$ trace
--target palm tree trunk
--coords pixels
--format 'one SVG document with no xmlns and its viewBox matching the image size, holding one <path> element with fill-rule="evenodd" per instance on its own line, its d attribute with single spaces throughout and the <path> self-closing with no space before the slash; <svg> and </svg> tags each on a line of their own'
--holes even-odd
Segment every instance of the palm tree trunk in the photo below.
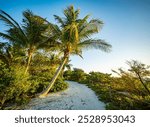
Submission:
<svg viewBox="0 0 150 127">
<path fill-rule="evenodd" d="M 67 56 L 67 60 L 62 69 L 60 73 L 62 80 L 63 78 L 63 76 L 66 65 L 69 59 L 68 58 Z"/>
<path fill-rule="evenodd" d="M 31 60 L 32 56 L 32 53 L 31 53 L 28 58 L 27 64 L 24 74 L 25 76 L 27 72 L 28 71 Z"/>
<path fill-rule="evenodd" d="M 67 57 L 64 57 L 64 59 L 62 63 L 57 70 L 53 78 L 52 79 L 52 80 L 46 89 L 37 96 L 41 98 L 46 96 L 54 84 L 56 80 L 61 72 L 64 66 L 67 61 Z"/>
</svg>

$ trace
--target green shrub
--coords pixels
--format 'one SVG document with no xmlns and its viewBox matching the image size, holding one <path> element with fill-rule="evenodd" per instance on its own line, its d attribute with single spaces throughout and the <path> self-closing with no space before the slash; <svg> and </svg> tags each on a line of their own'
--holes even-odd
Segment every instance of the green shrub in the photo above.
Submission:
<svg viewBox="0 0 150 127">
<path fill-rule="evenodd" d="M 28 80 L 28 75 L 25 76 L 24 73 L 25 69 L 24 67 L 19 65 L 14 65 L 16 66 L 11 66 L 10 68 L 6 68 L 6 66 L 3 66 L 1 73 L 4 73 L 4 75 L 1 75 L 0 83 L 1 82 L 2 82 L 0 90 L 1 105 L 3 105 L 6 101 L 6 103 L 10 102 L 13 103 L 17 103 L 17 100 L 23 97 L 20 95 L 26 94 L 30 88 L 30 84 L 31 85 L 29 81 Z M 2 80 L 5 79 L 5 81 Z"/>
<path fill-rule="evenodd" d="M 61 79 L 59 78 L 56 82 L 54 86 L 51 88 L 50 92 L 55 92 L 63 90 L 67 88 L 68 86 L 68 84 Z"/>
</svg>

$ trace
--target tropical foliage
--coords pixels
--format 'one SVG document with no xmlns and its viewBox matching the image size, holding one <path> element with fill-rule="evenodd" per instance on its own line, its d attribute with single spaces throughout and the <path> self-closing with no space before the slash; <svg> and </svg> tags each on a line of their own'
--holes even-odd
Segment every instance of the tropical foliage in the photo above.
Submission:
<svg viewBox="0 0 150 127">
<path fill-rule="evenodd" d="M 134 60 L 132 61 L 128 61 L 127 63 L 129 66 L 129 70 L 125 71 L 121 68 L 116 71 L 112 71 L 119 75 L 115 77 L 110 74 L 106 74 L 99 72 L 91 72 L 87 74 L 83 71 L 80 70 L 82 69 L 76 69 L 72 71 L 70 70 L 65 71 L 64 76 L 67 80 L 71 80 L 86 84 L 90 88 L 95 91 L 98 96 L 100 100 L 104 101 L 106 104 L 106 109 L 150 109 L 150 92 L 149 94 L 150 86 L 150 66 L 148 66 L 144 64 Z M 80 78 L 76 78 L 75 74 L 76 75 L 80 74 Z"/>
<path fill-rule="evenodd" d="M 110 51 L 111 45 L 100 39 L 95 39 L 91 37 L 96 33 L 98 33 L 103 24 L 101 20 L 95 19 L 90 20 L 88 15 L 82 18 L 79 18 L 80 9 L 75 10 L 73 6 L 70 6 L 64 10 L 64 17 L 62 18 L 56 15 L 53 16 L 59 24 L 54 24 L 39 16 L 34 14 L 29 10 L 24 11 L 23 14 L 22 22 L 18 23 L 17 21 L 4 11 L 0 10 L 0 21 L 6 25 L 6 29 L 4 32 L 0 31 L 0 36 L 5 42 L 0 42 L 0 101 L 1 99 L 0 106 L 1 108 L 10 107 L 14 104 L 16 105 L 26 103 L 30 100 L 31 97 L 37 96 L 42 97 L 46 95 L 49 91 L 54 92 L 62 90 L 67 88 L 67 84 L 63 81 L 63 74 L 65 67 L 69 67 L 69 59 L 70 55 L 78 55 L 82 58 L 82 49 L 89 49 L 93 48 L 98 49 L 105 51 Z M 82 74 L 82 71 L 78 73 Z"/>
<path fill-rule="evenodd" d="M 54 17 L 58 24 L 54 24 L 28 10 L 24 11 L 22 21 L 23 22 L 19 23 L 4 11 L 0 10 L 0 21 L 4 23 L 7 29 L 4 32 L 0 31 L 0 36 L 5 42 L 0 42 L 0 109 L 15 109 L 20 105 L 28 103 L 31 98 L 37 96 L 42 97 L 48 94 L 48 92 L 55 92 L 66 89 L 68 86 L 63 79 L 77 81 L 85 84 L 96 92 L 100 100 L 105 101 L 107 109 L 150 109 L 150 67 L 144 64 L 134 60 L 132 61 L 126 61 L 129 66 L 129 70 L 126 71 L 120 68 L 118 71 L 113 71 L 119 76 L 115 77 L 110 74 L 106 74 L 99 72 L 91 72 L 88 74 L 81 69 L 76 68 L 72 71 L 69 64 L 71 55 L 79 55 L 82 59 L 82 50 L 97 49 L 107 52 L 111 51 L 111 45 L 103 40 L 93 38 L 93 35 L 99 32 L 103 26 L 103 22 L 98 19 L 90 19 L 88 14 L 84 18 L 79 18 L 80 11 L 78 8 L 76 11 L 72 5 L 63 10 L 64 17 L 60 17 L 56 15 Z M 67 72 L 64 68 L 68 68 Z"/>
<path fill-rule="evenodd" d="M 45 19 L 39 16 L 33 14 L 31 11 L 28 10 L 23 12 L 23 19 L 21 25 L 10 16 L 6 13 L 4 11 L 0 11 L 0 20 L 4 22 L 8 28 L 4 33 L 0 32 L 0 37 L 9 42 L 0 42 L 0 101 L 0 107 L 3 108 L 13 105 L 23 104 L 28 102 L 30 98 L 45 89 L 51 80 L 56 69 L 60 63 L 61 59 L 54 50 L 54 46 L 53 41 L 49 41 L 49 39 L 46 35 L 47 33 L 52 34 L 48 24 Z M 67 88 L 67 84 L 60 78 L 59 78 L 51 90 L 51 92 L 59 91 Z"/>
</svg>

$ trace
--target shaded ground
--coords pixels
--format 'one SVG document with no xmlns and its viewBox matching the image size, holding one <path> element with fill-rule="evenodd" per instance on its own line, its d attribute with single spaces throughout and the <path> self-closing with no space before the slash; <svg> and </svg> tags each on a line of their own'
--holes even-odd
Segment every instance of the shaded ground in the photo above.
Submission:
<svg viewBox="0 0 150 127">
<path fill-rule="evenodd" d="M 103 102 L 99 101 L 97 97 L 93 91 L 86 86 L 78 83 L 77 82 L 67 81 L 69 84 L 69 88 L 66 90 L 61 92 L 50 94 L 45 98 L 36 98 L 32 99 L 30 103 L 27 105 L 25 109 L 42 110 L 104 110 L 105 105 Z"/>
</svg>

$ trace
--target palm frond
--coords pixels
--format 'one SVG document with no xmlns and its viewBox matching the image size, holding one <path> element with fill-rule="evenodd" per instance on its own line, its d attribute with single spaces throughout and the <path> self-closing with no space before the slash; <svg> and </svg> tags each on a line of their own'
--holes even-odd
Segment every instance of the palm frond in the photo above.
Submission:
<svg viewBox="0 0 150 127">
<path fill-rule="evenodd" d="M 105 24 L 99 19 L 94 19 L 90 20 L 90 23 L 96 23 L 100 25 L 101 25 Z"/>
<path fill-rule="evenodd" d="M 99 31 L 103 25 L 104 24 L 101 20 L 97 19 L 93 19 L 88 23 L 94 26 L 93 27 L 95 26 L 97 29 L 97 31 Z"/>
<path fill-rule="evenodd" d="M 112 46 L 103 40 L 99 39 L 97 40 L 93 39 L 89 39 L 87 40 L 86 40 L 78 44 L 78 48 L 79 46 L 82 50 L 82 48 L 85 49 L 94 49 L 92 48 L 97 49 L 107 52 L 110 52 L 111 50 L 111 48 Z"/>
<path fill-rule="evenodd" d="M 54 15 L 55 20 L 57 20 L 57 22 L 61 24 L 61 27 L 64 27 L 65 26 L 64 22 L 62 18 L 56 15 Z"/>
<path fill-rule="evenodd" d="M 77 20 L 80 12 L 80 9 L 78 9 L 75 11 L 75 15 L 74 15 Z"/>
<path fill-rule="evenodd" d="M 98 29 L 84 29 L 79 33 L 80 39 L 81 41 L 86 39 L 90 38 L 93 34 L 98 33 L 97 30 Z"/>
<path fill-rule="evenodd" d="M 86 24 L 88 19 L 90 16 L 91 15 L 87 15 L 82 19 L 78 19 L 77 22 L 79 22 L 80 26 L 85 25 Z"/>
<path fill-rule="evenodd" d="M 15 40 L 13 37 L 7 34 L 0 32 L 0 37 L 3 37 L 1 38 L 6 39 L 12 42 L 16 41 Z"/>
<path fill-rule="evenodd" d="M 19 25 L 12 17 L 2 10 L 0 10 L 0 20 L 4 21 L 7 25 L 13 27 L 18 27 L 16 28 L 21 27 Z"/>
<path fill-rule="evenodd" d="M 51 29 L 53 34 L 56 35 L 60 36 L 62 33 L 60 29 L 57 25 L 50 23 L 49 22 L 50 29 Z"/>
<path fill-rule="evenodd" d="M 93 19 L 95 20 L 92 20 L 88 23 L 84 24 L 81 26 L 80 31 L 81 36 L 85 36 L 87 31 L 88 35 L 89 33 L 94 34 L 94 33 L 98 33 L 100 29 L 103 25 L 102 21 L 97 19 Z"/>
<path fill-rule="evenodd" d="M 25 34 L 18 23 L 16 22 L 18 21 L 16 21 L 8 14 L 2 10 L 0 10 L 0 20 L 4 21 L 6 24 L 7 25 L 12 27 L 16 29 L 23 34 L 24 38 L 25 36 Z"/>
<path fill-rule="evenodd" d="M 88 38 L 94 34 L 99 32 L 99 31 L 103 24 L 101 20 L 95 19 L 94 19 L 89 22 L 87 22 L 81 25 L 79 29 L 80 39 L 82 40 Z"/>
<path fill-rule="evenodd" d="M 1 49 L 7 44 L 5 42 L 0 42 L 0 49 Z"/>
</svg>

